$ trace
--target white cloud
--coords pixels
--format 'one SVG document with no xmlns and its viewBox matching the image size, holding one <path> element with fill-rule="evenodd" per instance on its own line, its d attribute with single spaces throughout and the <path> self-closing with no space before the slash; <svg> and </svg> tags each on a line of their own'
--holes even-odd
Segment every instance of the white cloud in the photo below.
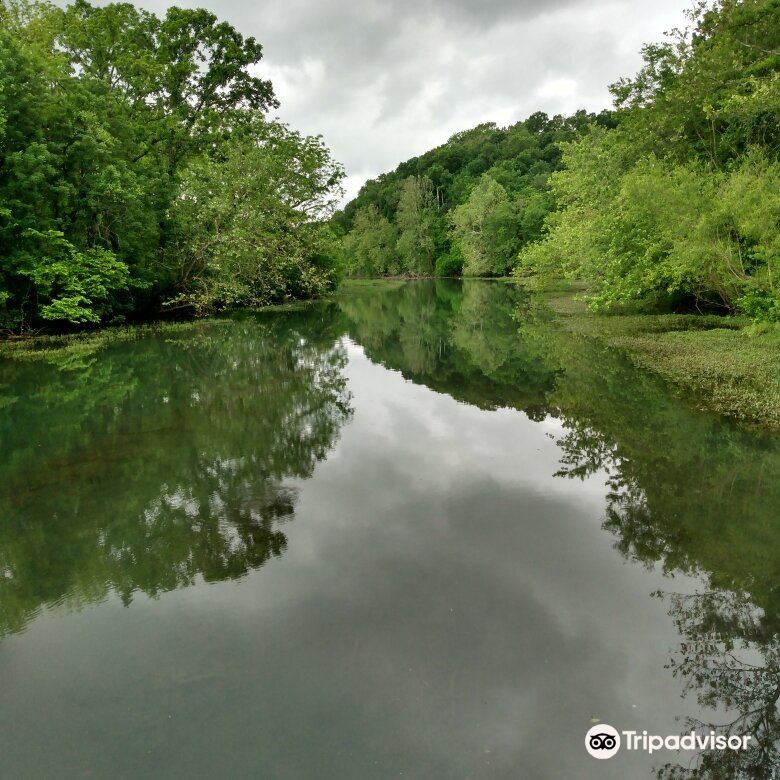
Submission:
<svg viewBox="0 0 780 780">
<path fill-rule="evenodd" d="M 281 101 L 279 117 L 306 133 L 321 134 L 348 172 L 347 191 L 353 195 L 365 180 L 443 142 L 453 133 L 486 121 L 510 124 L 538 110 L 567 114 L 579 108 L 597 111 L 610 105 L 609 83 L 638 69 L 640 44 L 661 39 L 664 31 L 683 23 L 683 0 L 657 0 L 651 4 L 627 0 L 364 0 L 358 3 L 348 0 L 179 0 L 181 6 L 205 6 L 264 44 L 265 56 L 259 71 L 272 79 Z M 142 5 L 162 12 L 166 0 L 148 0 Z"/>
<path fill-rule="evenodd" d="M 577 81 L 572 78 L 562 77 L 564 78 L 553 78 L 546 81 L 540 86 L 536 93 L 540 97 L 544 99 L 561 99 L 574 97 L 577 93 Z"/>
</svg>

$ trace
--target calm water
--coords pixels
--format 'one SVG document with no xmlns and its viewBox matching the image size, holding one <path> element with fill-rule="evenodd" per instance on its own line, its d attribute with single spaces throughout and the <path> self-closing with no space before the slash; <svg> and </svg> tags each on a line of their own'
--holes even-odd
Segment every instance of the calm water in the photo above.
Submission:
<svg viewBox="0 0 780 780">
<path fill-rule="evenodd" d="M 420 282 L 368 285 L 325 304 L 198 324 L 124 343 L 52 353 L 38 361 L 0 362 L 0 774 L 4 777 L 523 778 L 638 778 L 675 775 L 665 764 L 701 765 L 705 777 L 771 777 L 778 766 L 780 667 L 780 443 L 697 411 L 619 356 L 560 331 L 533 302 L 501 283 Z M 583 737 L 597 718 L 616 727 L 666 735 L 696 727 L 754 736 L 754 749 L 730 755 L 622 752 L 607 762 L 586 754 Z"/>
</svg>

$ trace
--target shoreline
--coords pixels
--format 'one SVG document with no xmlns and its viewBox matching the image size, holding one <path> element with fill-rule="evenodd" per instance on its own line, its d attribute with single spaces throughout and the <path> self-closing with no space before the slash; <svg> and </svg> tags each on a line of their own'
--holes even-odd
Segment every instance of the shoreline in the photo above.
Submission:
<svg viewBox="0 0 780 780">
<path fill-rule="evenodd" d="M 604 314 L 590 312 L 578 295 L 581 291 L 571 285 L 551 286 L 545 289 L 531 290 L 515 279 L 502 278 L 488 281 L 515 283 L 546 306 L 560 326 L 573 335 L 596 340 L 625 354 L 634 365 L 658 376 L 667 382 L 671 391 L 700 409 L 722 415 L 743 425 L 775 433 L 780 432 L 780 329 L 776 328 L 761 332 L 751 327 L 747 318 L 697 314 L 622 313 Z M 67 333 L 40 334 L 0 340 L 0 360 L 29 360 L 40 359 L 62 351 L 89 351 L 117 342 L 130 341 L 155 332 L 174 333 L 211 325 L 244 314 L 300 309 L 322 301 L 337 299 L 354 288 L 403 283 L 412 279 L 377 279 L 345 280 L 339 288 L 323 298 L 287 302 L 194 319 L 116 325 Z"/>
<path fill-rule="evenodd" d="M 590 312 L 582 301 L 576 298 L 577 290 L 553 289 L 532 294 L 541 296 L 559 323 L 571 333 L 600 341 L 609 347 L 621 350 L 633 364 L 663 378 L 674 392 L 701 409 L 722 415 L 741 424 L 773 432 L 780 432 L 780 329 L 769 329 L 763 332 L 751 330 L 746 318 L 698 314 L 601 314 Z"/>
<path fill-rule="evenodd" d="M 56 350 L 101 346 L 114 342 L 130 341 L 151 333 L 173 333 L 192 329 L 209 324 L 225 321 L 243 314 L 292 311 L 332 299 L 334 292 L 320 298 L 302 299 L 249 308 L 238 308 L 205 316 L 180 319 L 155 319 L 131 323 L 111 324 L 84 329 L 61 332 L 40 332 L 8 337 L 0 337 L 0 359 L 27 359 L 44 356 Z"/>
</svg>

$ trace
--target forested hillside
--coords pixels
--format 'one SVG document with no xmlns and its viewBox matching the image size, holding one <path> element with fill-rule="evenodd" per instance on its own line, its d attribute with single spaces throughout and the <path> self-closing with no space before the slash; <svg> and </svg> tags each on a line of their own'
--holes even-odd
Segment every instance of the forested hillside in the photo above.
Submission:
<svg viewBox="0 0 780 780">
<path fill-rule="evenodd" d="M 0 0 L 0 331 L 15 333 L 39 328 L 117 322 L 175 312 L 197 314 L 321 294 L 332 288 L 343 268 L 352 276 L 502 276 L 512 271 L 532 281 L 564 276 L 586 283 L 593 308 L 635 305 L 745 313 L 761 321 L 780 318 L 780 0 L 729 0 L 695 5 L 686 28 L 644 49 L 644 68 L 613 86 L 614 110 L 596 115 L 581 111 L 568 118 L 537 113 L 507 128 L 484 123 L 366 183 L 354 200 L 330 219 L 344 173 L 319 138 L 305 137 L 266 115 L 277 103 L 271 84 L 257 75 L 263 47 L 206 11 L 171 8 L 161 17 L 122 3 L 96 8 L 81 0 L 65 8 L 19 0 Z"/>
<path fill-rule="evenodd" d="M 665 42 L 644 47 L 644 65 L 637 75 L 613 84 L 614 112 L 595 117 L 580 113 L 567 120 L 537 114 L 507 130 L 484 124 L 366 184 L 356 199 L 339 216 L 348 268 L 353 275 L 428 274 L 500 275 L 515 267 L 517 274 L 534 280 L 564 276 L 586 282 L 594 309 L 641 303 L 664 308 L 742 312 L 763 321 L 780 318 L 780 0 L 723 0 L 695 5 L 686 28 L 673 32 Z"/>
<path fill-rule="evenodd" d="M 560 167 L 561 154 L 560 143 L 574 139 L 594 125 L 608 127 L 613 123 L 608 111 L 597 116 L 581 111 L 568 118 L 537 113 L 524 121 L 503 129 L 490 122 L 453 136 L 446 144 L 399 165 L 395 171 L 367 182 L 354 199 L 333 220 L 346 234 L 344 248 L 348 272 L 357 276 L 392 275 L 503 275 L 512 267 L 519 248 L 540 237 L 544 221 L 554 204 L 548 184 L 549 175 Z"/>
<path fill-rule="evenodd" d="M 612 87 L 619 122 L 616 130 L 599 129 L 564 147 L 563 169 L 551 177 L 552 192 L 561 210 L 547 219 L 545 240 L 521 252 L 518 273 L 564 275 L 585 280 L 592 290 L 591 304 L 601 308 L 638 301 L 688 307 L 741 311 L 760 319 L 780 320 L 780 0 L 724 0 L 710 9 L 700 5 L 690 15 L 691 26 L 663 44 L 644 48 L 645 65 L 634 78 L 622 80 Z"/>
<path fill-rule="evenodd" d="M 263 47 L 206 11 L 170 8 L 162 18 L 120 2 L 98 8 L 80 0 L 67 7 L 14 0 L 0 3 L 0 332 L 20 332 L 41 326 L 115 322 L 177 310 L 201 314 L 236 305 L 252 305 L 290 298 L 315 296 L 331 288 L 336 278 L 337 243 L 326 222 L 343 173 L 318 138 L 304 137 L 265 115 L 277 103 L 271 83 L 256 76 Z"/>
</svg>

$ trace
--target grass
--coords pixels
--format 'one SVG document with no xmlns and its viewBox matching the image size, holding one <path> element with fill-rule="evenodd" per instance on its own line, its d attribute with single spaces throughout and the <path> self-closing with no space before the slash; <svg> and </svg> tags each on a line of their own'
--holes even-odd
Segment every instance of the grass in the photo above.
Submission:
<svg viewBox="0 0 780 780">
<path fill-rule="evenodd" d="M 691 314 L 594 314 L 570 291 L 556 290 L 545 293 L 546 301 L 567 329 L 573 332 L 598 339 L 617 349 L 622 349 L 635 364 L 661 376 L 699 406 L 749 424 L 780 432 L 780 329 L 776 327 L 760 331 L 741 318 Z"/>
</svg>

